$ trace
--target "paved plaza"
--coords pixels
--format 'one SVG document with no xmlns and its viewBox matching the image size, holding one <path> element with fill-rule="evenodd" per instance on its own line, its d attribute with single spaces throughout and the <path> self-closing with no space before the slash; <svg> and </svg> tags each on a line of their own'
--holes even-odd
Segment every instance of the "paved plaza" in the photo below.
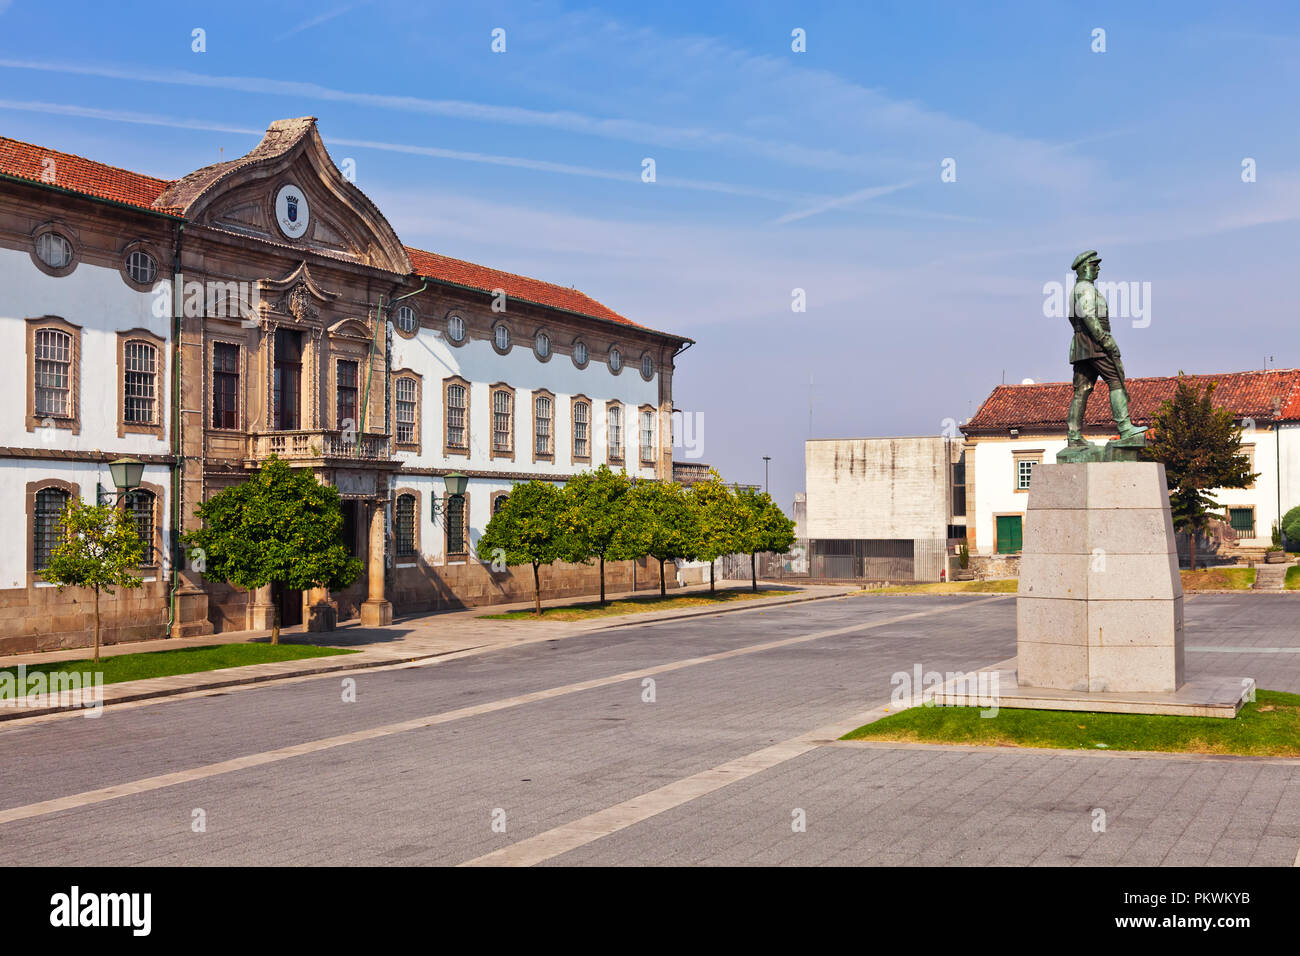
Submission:
<svg viewBox="0 0 1300 956">
<path fill-rule="evenodd" d="M 970 670 L 1015 656 L 1015 601 L 1010 594 L 930 597 L 846 597 L 580 633 L 490 651 L 355 673 L 356 702 L 345 702 L 347 677 L 338 674 L 105 709 L 97 720 L 71 714 L 0 725 L 0 865 L 265 864 L 863 864 L 1293 865 L 1300 847 L 1300 761 L 1136 755 L 835 742 L 832 737 L 888 705 L 895 672 Z M 1293 622 L 1300 603 L 1283 595 L 1207 595 L 1187 599 L 1187 674 L 1248 674 L 1266 688 L 1300 692 L 1300 639 Z M 1098 809 L 1105 813 L 1106 832 L 1093 832 Z"/>
</svg>

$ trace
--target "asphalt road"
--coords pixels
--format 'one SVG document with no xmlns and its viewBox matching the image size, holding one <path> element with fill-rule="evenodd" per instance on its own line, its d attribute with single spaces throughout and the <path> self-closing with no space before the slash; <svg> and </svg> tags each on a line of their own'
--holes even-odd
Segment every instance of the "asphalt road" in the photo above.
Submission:
<svg viewBox="0 0 1300 956">
<path fill-rule="evenodd" d="M 425 666 L 357 673 L 352 703 L 339 676 L 244 690 L 0 728 L 0 865 L 456 864 L 479 859 L 552 864 L 833 863 L 1293 864 L 1300 844 L 1300 762 L 1146 758 L 1054 752 L 809 744 L 805 735 L 889 702 L 895 672 L 970 670 L 1015 656 L 1013 599 L 974 597 L 849 598 L 597 632 Z M 1264 687 L 1300 691 L 1300 639 L 1293 622 L 1300 604 L 1284 597 L 1232 596 L 1188 600 L 1188 648 L 1188 671 L 1254 675 Z M 1097 808 L 1108 814 L 1106 832 L 1093 831 Z"/>
</svg>

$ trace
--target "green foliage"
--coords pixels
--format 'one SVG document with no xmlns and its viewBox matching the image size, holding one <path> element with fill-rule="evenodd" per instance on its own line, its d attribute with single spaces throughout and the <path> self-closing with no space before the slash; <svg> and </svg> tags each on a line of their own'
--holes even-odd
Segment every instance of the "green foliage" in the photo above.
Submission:
<svg viewBox="0 0 1300 956">
<path fill-rule="evenodd" d="M 584 563 L 593 558 L 620 560 L 639 557 L 646 552 L 637 552 L 635 535 L 629 533 L 627 518 L 627 497 L 633 485 L 624 471 L 615 472 L 603 463 L 598 469 L 577 474 L 571 477 L 563 488 L 563 508 L 560 521 L 564 534 L 567 560 Z"/>
<path fill-rule="evenodd" d="M 565 557 L 565 536 L 561 521 L 565 503 L 560 490 L 550 483 L 535 480 L 514 485 L 506 501 L 488 523 L 477 544 L 477 551 L 481 559 L 495 561 L 498 557 L 508 566 L 549 564 Z"/>
<path fill-rule="evenodd" d="M 144 545 L 129 514 L 111 505 L 89 505 L 74 497 L 68 503 L 61 517 L 61 524 L 64 535 L 52 551 L 49 565 L 42 573 L 45 580 L 56 584 L 60 590 L 69 585 L 92 588 L 111 594 L 116 586 L 132 589 L 141 587 L 141 579 L 133 572 L 144 561 Z"/>
<path fill-rule="evenodd" d="M 678 483 L 642 480 L 636 483 L 627 497 L 627 525 L 635 540 L 633 550 L 640 555 L 648 555 L 662 562 L 690 557 L 694 536 L 691 500 Z"/>
<path fill-rule="evenodd" d="M 508 498 L 483 531 L 477 546 L 479 557 L 490 561 L 495 567 L 499 560 L 509 566 L 532 565 L 535 593 L 535 614 L 541 615 L 540 579 L 539 568 L 558 560 L 567 560 L 572 547 L 567 545 L 563 521 L 566 504 L 562 492 L 553 485 L 546 482 L 534 480 L 514 485 Z"/>
<path fill-rule="evenodd" d="M 710 562 L 725 555 L 746 551 L 746 516 L 738 502 L 735 493 L 725 485 L 716 470 L 710 469 L 709 477 L 692 485 L 688 492 L 694 516 L 689 556 L 697 560 Z"/>
<path fill-rule="evenodd" d="M 343 517 L 337 488 L 320 484 L 309 470 L 295 470 L 273 455 L 245 482 L 220 491 L 195 509 L 203 527 L 184 535 L 186 546 L 204 550 L 205 576 L 250 590 L 273 583 L 295 591 L 321 586 L 335 591 L 349 586 L 362 574 L 362 561 L 350 555 L 341 540 Z"/>
<path fill-rule="evenodd" d="M 760 492 L 753 488 L 746 487 L 735 490 L 735 500 L 742 517 L 739 533 L 743 545 L 736 553 L 767 553 L 786 554 L 795 541 L 794 522 L 786 516 L 767 492 Z"/>
<path fill-rule="evenodd" d="M 967 544 L 964 540 L 959 548 L 958 557 L 958 564 L 961 569 L 965 570 L 969 568 L 970 560 L 970 552 Z"/>
<path fill-rule="evenodd" d="M 1300 551 L 1300 505 L 1287 511 L 1282 520 L 1282 531 L 1286 538 L 1288 549 L 1292 551 Z"/>
<path fill-rule="evenodd" d="M 1180 531 L 1188 532 L 1193 538 L 1191 562 L 1195 568 L 1194 536 L 1207 530 L 1212 520 L 1224 520 L 1218 502 L 1208 491 L 1218 488 L 1246 488 L 1259 474 L 1249 472 L 1249 458 L 1241 453 L 1241 430 L 1234 422 L 1231 411 L 1225 408 L 1215 408 L 1212 401 L 1215 383 L 1210 382 L 1203 391 L 1180 371 L 1173 399 L 1164 401 L 1156 414 L 1147 453 L 1148 457 L 1164 463 L 1174 525 Z"/>
</svg>

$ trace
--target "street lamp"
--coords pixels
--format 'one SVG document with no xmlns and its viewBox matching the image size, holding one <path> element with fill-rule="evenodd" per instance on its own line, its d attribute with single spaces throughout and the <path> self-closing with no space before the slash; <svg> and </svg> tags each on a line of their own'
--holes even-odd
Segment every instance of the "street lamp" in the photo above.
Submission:
<svg viewBox="0 0 1300 956">
<path fill-rule="evenodd" d="M 768 481 L 769 469 L 768 464 L 771 460 L 771 456 L 762 456 L 765 463 L 765 479 L 764 490 L 766 494 L 768 491 Z"/>
<path fill-rule="evenodd" d="M 123 496 L 139 487 L 143 476 L 144 463 L 135 458 L 120 458 L 109 463 L 109 469 L 116 491 L 115 495 L 105 491 L 101 485 L 97 483 L 97 504 L 107 503 L 111 497 L 112 504 L 118 503 Z"/>
<path fill-rule="evenodd" d="M 431 503 L 431 520 L 436 520 L 439 514 L 444 514 L 451 499 L 463 499 L 468 483 L 468 476 L 459 472 L 450 472 L 443 478 L 449 501 L 445 504 L 435 498 Z"/>
</svg>

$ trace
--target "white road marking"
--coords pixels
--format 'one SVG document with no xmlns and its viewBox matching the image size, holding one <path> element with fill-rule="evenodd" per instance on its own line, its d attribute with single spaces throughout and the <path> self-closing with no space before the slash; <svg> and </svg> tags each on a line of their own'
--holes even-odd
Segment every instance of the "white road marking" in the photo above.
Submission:
<svg viewBox="0 0 1300 956">
<path fill-rule="evenodd" d="M 829 629 L 575 683 L 346 734 L 315 740 L 180 771 L 150 777 L 31 804 L 0 810 L 0 825 L 192 782 L 339 747 L 438 725 L 631 680 L 636 680 L 702 664 L 748 655 L 850 633 L 860 632 L 919 618 L 941 614 L 999 600 L 1000 596 L 972 602 L 967 602 Z"/>
</svg>

